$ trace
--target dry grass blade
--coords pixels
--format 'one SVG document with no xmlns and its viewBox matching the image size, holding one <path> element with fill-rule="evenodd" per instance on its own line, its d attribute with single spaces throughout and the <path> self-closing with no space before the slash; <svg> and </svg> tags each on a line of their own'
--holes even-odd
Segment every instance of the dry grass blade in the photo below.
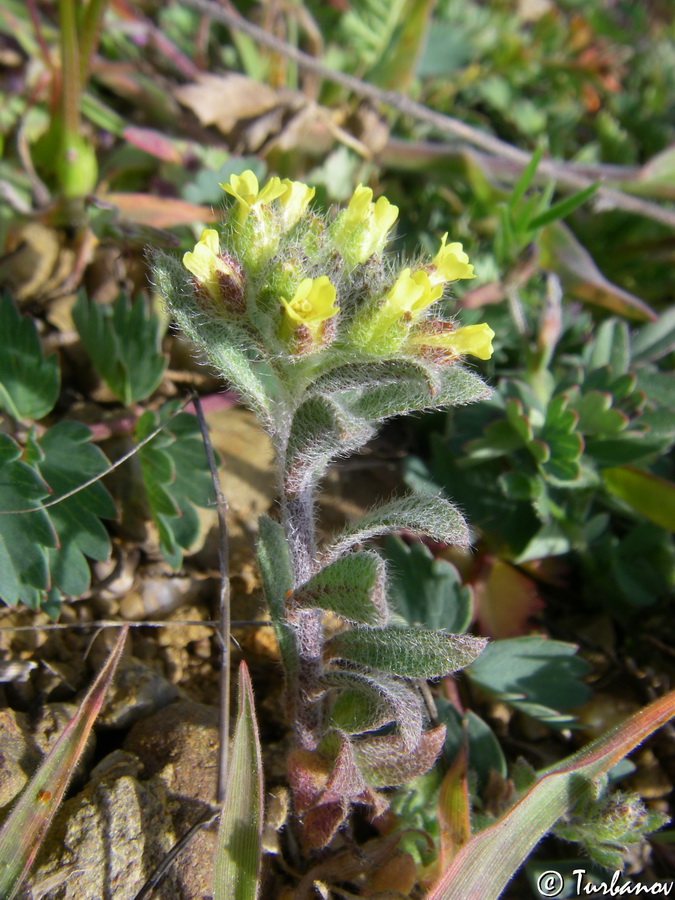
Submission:
<svg viewBox="0 0 675 900">
<path fill-rule="evenodd" d="M 27 786 L 0 832 L 0 897 L 10 900 L 15 896 L 37 853 L 53 816 L 59 805 L 82 752 L 111 682 L 124 647 L 128 629 L 124 627 L 113 650 L 83 701 L 78 711 L 57 741 L 55 745 Z"/>
<path fill-rule="evenodd" d="M 239 704 L 231 755 L 226 795 L 223 803 L 215 859 L 213 900 L 255 900 L 259 892 L 262 845 L 263 809 L 263 781 L 261 751 L 251 683 L 246 663 L 241 661 L 239 671 Z"/>
</svg>

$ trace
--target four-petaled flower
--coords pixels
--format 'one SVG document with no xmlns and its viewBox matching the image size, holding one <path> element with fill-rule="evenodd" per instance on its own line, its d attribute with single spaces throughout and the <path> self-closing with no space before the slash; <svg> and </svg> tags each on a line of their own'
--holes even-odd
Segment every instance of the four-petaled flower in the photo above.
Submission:
<svg viewBox="0 0 675 900">
<path fill-rule="evenodd" d="M 441 238 L 441 246 L 428 270 L 432 284 L 439 284 L 460 279 L 475 278 L 473 267 L 469 262 L 468 256 L 464 251 L 461 243 L 455 242 L 446 245 L 447 233 Z"/>
<path fill-rule="evenodd" d="M 213 301 L 219 304 L 225 299 L 231 307 L 238 308 L 243 300 L 243 277 L 239 267 L 235 260 L 226 254 L 221 254 L 218 232 L 213 229 L 204 229 L 193 251 L 186 252 L 183 257 L 183 264 L 192 274 L 201 287 Z"/>
<path fill-rule="evenodd" d="M 336 300 L 336 289 L 327 276 L 323 275 L 316 278 L 305 278 L 299 283 L 291 300 L 280 297 L 284 312 L 284 320 L 282 324 L 283 336 L 288 337 L 292 330 L 300 326 L 306 328 L 313 342 L 320 343 L 323 330 L 323 323 L 335 316 L 339 309 Z"/>
</svg>

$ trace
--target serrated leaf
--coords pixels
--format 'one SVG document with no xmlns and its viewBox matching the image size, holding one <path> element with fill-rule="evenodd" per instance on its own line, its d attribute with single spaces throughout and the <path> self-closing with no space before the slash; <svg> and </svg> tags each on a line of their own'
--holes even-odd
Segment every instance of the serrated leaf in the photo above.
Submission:
<svg viewBox="0 0 675 900">
<path fill-rule="evenodd" d="M 10 297 L 3 293 L 0 297 L 0 407 L 17 420 L 37 420 L 45 416 L 53 407 L 58 396 L 60 381 L 58 359 L 55 353 L 47 357 L 43 355 L 35 325 L 30 317 L 20 315 Z"/>
<path fill-rule="evenodd" d="M 330 611 L 350 621 L 366 625 L 381 625 L 387 621 L 388 613 L 386 598 L 385 569 L 384 561 L 373 551 L 358 551 L 343 556 L 323 568 L 293 593 L 292 601 L 300 605 Z"/>
<path fill-rule="evenodd" d="M 239 668 L 239 705 L 228 772 L 226 795 L 222 805 L 215 856 L 213 890 L 213 900 L 256 900 L 260 887 L 260 869 L 262 857 L 263 805 L 263 777 L 260 741 L 251 682 L 246 663 L 242 661 Z"/>
<path fill-rule="evenodd" d="M 411 496 L 396 499 L 376 508 L 345 530 L 325 552 L 325 561 L 336 559 L 356 544 L 377 536 L 404 530 L 424 534 L 439 542 L 467 546 L 469 541 L 468 530 L 464 519 L 457 509 L 448 501 L 440 497 L 429 495 Z"/>
<path fill-rule="evenodd" d="M 331 460 L 355 450 L 364 445 L 375 433 L 373 427 L 365 420 L 354 416 L 330 397 L 311 396 L 300 405 L 294 416 L 287 446 L 285 469 L 285 488 L 289 494 L 298 494 L 321 477 Z"/>
<path fill-rule="evenodd" d="M 125 624 L 109 657 L 77 711 L 27 786 L 0 831 L 0 896 L 9 900 L 15 896 L 37 853 L 51 821 L 60 804 L 100 709 L 122 653 L 128 630 Z"/>
<path fill-rule="evenodd" d="M 123 294 L 119 295 L 112 305 L 102 306 L 89 300 L 81 293 L 71 313 L 81 340 L 96 370 L 119 400 L 128 405 L 148 397 L 160 383 L 168 362 L 167 357 L 161 353 L 160 344 L 162 327 L 159 319 L 154 312 L 147 310 L 143 299 L 132 301 Z"/>
<path fill-rule="evenodd" d="M 116 510 L 111 496 L 99 481 L 49 508 L 48 513 L 58 536 L 59 547 L 49 550 L 49 563 L 53 584 L 67 595 L 78 596 L 88 590 L 91 574 L 85 557 L 97 560 L 107 560 L 110 550 L 110 538 L 99 518 L 115 518 Z M 79 423 L 65 420 L 53 425 L 37 442 L 44 455 L 37 467 L 52 491 L 52 498 L 57 498 L 106 470 L 108 462 L 101 450 L 90 442 L 92 434 L 87 427 Z"/>
<path fill-rule="evenodd" d="M 534 636 L 525 636 L 493 642 L 467 670 L 467 676 L 484 690 L 532 716 L 557 727 L 567 727 L 575 719 L 559 712 L 587 701 L 590 691 L 580 678 L 588 672 L 588 663 L 576 655 L 577 647 L 571 644 Z"/>
<path fill-rule="evenodd" d="M 318 687 L 322 689 L 338 689 L 337 695 L 330 712 L 333 724 L 342 731 L 349 734 L 360 734 L 393 722 L 397 724 L 405 749 L 410 750 L 418 744 L 422 732 L 423 718 L 423 704 L 421 694 L 402 679 L 380 673 L 376 674 L 365 671 L 344 671 L 330 670 L 320 677 Z"/>
<path fill-rule="evenodd" d="M 49 494 L 49 488 L 35 469 L 21 460 L 22 448 L 8 436 L 0 433 L 0 596 L 7 604 L 14 604 L 20 600 L 35 609 L 39 600 L 40 592 L 49 588 L 48 549 L 56 547 L 58 540 L 46 510 L 39 509 L 33 512 L 11 514 L 11 510 L 20 510 L 39 506 Z"/>
<path fill-rule="evenodd" d="M 135 430 L 137 440 L 143 440 L 162 420 L 167 423 L 158 435 L 138 450 L 138 456 L 150 510 L 158 528 L 161 552 L 175 569 L 180 565 L 183 551 L 188 549 L 198 535 L 199 521 L 193 505 L 206 506 L 213 500 L 213 489 L 200 430 L 196 417 L 188 413 L 181 413 L 169 419 L 176 405 L 168 402 L 157 412 L 148 410 L 138 418 Z"/>
<path fill-rule="evenodd" d="M 415 543 L 408 547 L 400 538 L 390 537 L 385 544 L 385 553 L 392 566 L 389 572 L 390 595 L 398 612 L 412 625 L 420 625 L 430 628 L 442 628 L 453 633 L 462 633 L 467 629 L 471 619 L 473 607 L 473 596 L 471 588 L 463 586 L 461 578 L 455 567 L 445 560 L 436 560 L 423 543 Z"/>
<path fill-rule="evenodd" d="M 472 663 L 487 645 L 487 640 L 467 635 L 455 635 L 448 632 L 411 627 L 390 625 L 382 628 L 354 627 L 333 637 L 327 642 L 325 650 L 329 658 L 343 659 L 403 677 L 424 678 L 435 678 L 450 674 Z"/>
</svg>

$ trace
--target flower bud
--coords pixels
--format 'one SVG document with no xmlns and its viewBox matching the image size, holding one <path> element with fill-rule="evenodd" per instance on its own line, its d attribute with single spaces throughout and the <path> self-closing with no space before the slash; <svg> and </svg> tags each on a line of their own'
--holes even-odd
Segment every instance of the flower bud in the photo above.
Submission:
<svg viewBox="0 0 675 900">
<path fill-rule="evenodd" d="M 373 193 L 370 188 L 358 185 L 346 209 L 337 217 L 333 230 L 333 238 L 336 246 L 343 257 L 349 270 L 362 263 L 375 254 L 381 253 L 387 240 L 388 233 L 398 217 L 398 208 L 389 202 L 387 198 L 381 197 L 373 204 L 372 199 Z"/>
<path fill-rule="evenodd" d="M 194 249 L 185 253 L 183 259 L 183 264 L 193 275 L 198 289 L 217 307 L 241 314 L 245 311 L 244 284 L 244 276 L 240 264 L 229 254 L 220 252 L 219 236 L 215 229 L 205 229 Z"/>
</svg>

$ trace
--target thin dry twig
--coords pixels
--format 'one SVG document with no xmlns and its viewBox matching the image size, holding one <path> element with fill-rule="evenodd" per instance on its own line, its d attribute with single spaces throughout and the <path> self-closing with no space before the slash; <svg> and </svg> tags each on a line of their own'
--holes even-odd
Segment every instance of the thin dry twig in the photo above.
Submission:
<svg viewBox="0 0 675 900">
<path fill-rule="evenodd" d="M 389 106 L 401 113 L 431 125 L 440 133 L 460 139 L 501 159 L 510 161 L 522 170 L 529 162 L 532 155 L 496 137 L 481 131 L 455 118 L 438 112 L 397 91 L 385 90 L 347 74 L 331 69 L 317 59 L 248 21 L 231 9 L 220 6 L 211 0 L 184 0 L 185 4 L 230 27 L 244 32 L 259 43 L 292 60 L 300 66 L 351 91 L 357 96 Z M 616 208 L 652 219 L 670 227 L 675 227 L 675 211 L 623 192 L 615 188 L 600 185 L 595 194 L 595 202 L 604 209 Z M 580 190 L 592 184 L 594 180 L 576 171 L 563 161 L 551 159 L 541 159 L 538 170 L 539 175 L 554 179 L 559 186 L 571 190 Z"/>
</svg>

